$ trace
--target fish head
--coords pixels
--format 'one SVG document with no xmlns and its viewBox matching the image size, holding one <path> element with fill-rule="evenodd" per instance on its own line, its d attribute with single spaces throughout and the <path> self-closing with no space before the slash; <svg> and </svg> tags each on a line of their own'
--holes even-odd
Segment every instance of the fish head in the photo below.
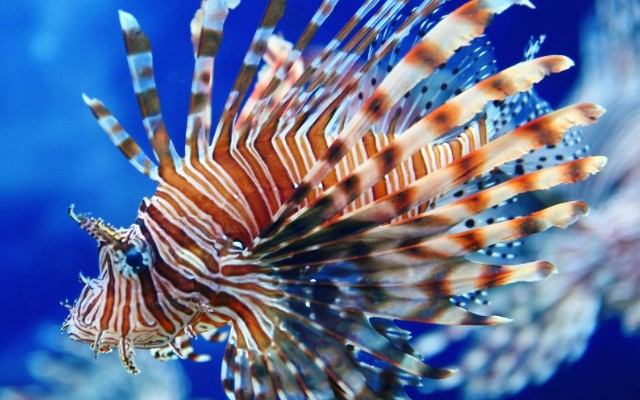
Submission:
<svg viewBox="0 0 640 400">
<path fill-rule="evenodd" d="M 99 253 L 99 275 L 93 279 L 80 274 L 80 280 L 84 285 L 78 298 L 71 304 L 63 304 L 70 312 L 61 329 L 73 340 L 90 344 L 92 349 L 96 354 L 109 352 L 115 348 L 119 349 L 124 363 L 133 348 L 159 348 L 167 345 L 178 329 L 158 308 L 158 294 L 151 283 L 152 266 L 155 256 L 139 225 L 135 223 L 128 228 L 116 228 L 100 219 L 74 213 L 70 207 L 70 215 L 84 230 L 97 240 Z M 138 372 L 133 365 L 133 373 Z"/>
</svg>

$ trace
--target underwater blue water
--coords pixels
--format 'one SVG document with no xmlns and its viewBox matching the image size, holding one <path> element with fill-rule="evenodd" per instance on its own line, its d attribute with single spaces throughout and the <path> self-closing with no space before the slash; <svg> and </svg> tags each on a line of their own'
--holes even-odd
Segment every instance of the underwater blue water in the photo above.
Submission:
<svg viewBox="0 0 640 400">
<path fill-rule="evenodd" d="M 96 244 L 69 219 L 66 208 L 74 202 L 78 211 L 90 211 L 116 225 L 128 225 L 134 219 L 140 199 L 153 193 L 153 184 L 135 171 L 108 141 L 81 100 L 81 92 L 102 99 L 132 134 L 143 142 L 143 132 L 130 83 L 116 11 L 121 8 L 135 15 L 153 42 L 157 78 L 164 114 L 178 148 L 182 143 L 193 64 L 188 26 L 199 1 L 132 1 L 35 0 L 3 3 L 0 15 L 0 46 L 3 58 L 0 64 L 0 133 L 3 145 L 0 161 L 0 285 L 0 386 L 26 384 L 25 355 L 38 346 L 34 330 L 44 322 L 61 323 L 67 313 L 58 303 L 67 297 L 71 300 L 79 293 L 78 272 L 91 276 L 97 272 Z M 528 389 L 514 399 L 640 399 L 640 340 L 622 336 L 616 321 L 605 323 L 592 340 L 584 359 L 563 369 L 543 387 Z M 548 34 L 542 52 L 567 54 L 578 61 L 579 25 L 587 13 L 591 0 L 537 1 L 537 11 L 517 8 L 498 18 L 489 30 L 501 67 L 519 60 L 530 35 Z M 230 15 L 216 66 L 214 108 L 218 111 L 232 83 L 264 1 L 247 0 Z M 214 362 L 197 365 L 185 363 L 192 382 L 192 394 L 198 397 L 221 398 L 219 379 L 222 346 L 218 346 Z M 289 39 L 301 31 L 318 1 L 291 0 L 280 30 Z M 538 88 L 544 97 L 557 105 L 568 93 L 576 76 L 576 69 L 545 80 Z M 354 7 L 348 0 L 316 37 L 316 43 L 325 43 Z M 450 392 L 432 398 L 452 398 Z"/>
</svg>

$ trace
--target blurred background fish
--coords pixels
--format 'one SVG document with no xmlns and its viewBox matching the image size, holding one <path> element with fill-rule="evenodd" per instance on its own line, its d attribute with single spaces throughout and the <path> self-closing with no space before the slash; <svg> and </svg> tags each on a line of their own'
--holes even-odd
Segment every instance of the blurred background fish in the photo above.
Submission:
<svg viewBox="0 0 640 400">
<path fill-rule="evenodd" d="M 596 127 L 586 129 L 593 153 L 608 155 L 610 161 L 605 172 L 589 183 L 559 189 L 554 195 L 580 198 L 591 204 L 590 216 L 568 230 L 533 239 L 524 246 L 530 252 L 544 254 L 559 267 L 560 273 L 541 285 L 515 285 L 507 288 L 492 290 L 487 294 L 491 305 L 477 308 L 512 317 L 515 321 L 492 330 L 463 330 L 455 328 L 430 332 L 416 339 L 416 347 L 422 351 L 444 354 L 454 348 L 462 349 L 454 358 L 453 364 L 460 366 L 460 373 L 449 380 L 426 384 L 422 391 L 458 389 L 464 398 L 498 398 L 518 393 L 530 385 L 540 385 L 551 379 L 557 371 L 566 376 L 567 364 L 579 361 L 591 344 L 593 353 L 608 352 L 614 345 L 608 338 L 611 330 L 620 329 L 625 336 L 637 336 L 640 332 L 640 184 L 640 161 L 637 150 L 640 121 L 639 77 L 640 67 L 640 2 L 636 0 L 596 1 L 593 11 L 584 22 L 581 38 L 581 71 L 573 92 L 566 101 L 571 102 L 581 98 L 592 98 L 612 112 Z M 607 389 L 593 392 L 587 398 L 598 398 L 606 393 L 614 398 L 637 398 L 640 394 L 639 388 L 631 389 L 626 385 L 640 377 L 640 366 L 621 361 L 600 366 L 617 369 L 619 379 Z M 625 342 L 615 350 L 636 361 L 640 355 L 637 342 Z M 602 323 L 605 331 L 591 341 Z"/>
</svg>

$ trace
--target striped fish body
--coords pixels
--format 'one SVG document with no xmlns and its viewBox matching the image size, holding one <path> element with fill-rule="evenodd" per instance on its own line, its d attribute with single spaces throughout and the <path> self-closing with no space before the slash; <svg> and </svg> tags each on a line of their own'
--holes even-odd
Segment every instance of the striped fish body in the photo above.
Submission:
<svg viewBox="0 0 640 400">
<path fill-rule="evenodd" d="M 561 203 L 517 218 L 474 229 L 451 230 L 460 223 L 521 193 L 586 179 L 605 165 L 602 157 L 582 158 L 499 182 L 490 178 L 500 167 L 545 146 L 557 146 L 568 128 L 593 123 L 604 111 L 594 104 L 577 104 L 536 118 L 501 136 L 490 125 L 492 106 L 529 89 L 546 75 L 562 71 L 573 64 L 567 57 L 549 56 L 525 61 L 501 72 L 482 64 L 489 56 L 486 40 L 480 38 L 491 18 L 514 4 L 532 5 L 526 0 L 472 0 L 438 21 L 433 14 L 440 2 L 422 1 L 400 18 L 409 1 L 366 1 L 334 39 L 305 66 L 301 53 L 338 1 L 325 0 L 294 46 L 271 35 L 284 10 L 284 0 L 270 0 L 215 130 L 211 133 L 211 100 L 214 58 L 221 43 L 223 22 L 238 0 L 205 0 L 192 23 L 195 65 L 184 155 L 179 157 L 166 130 L 155 85 L 149 41 L 131 14 L 120 14 L 134 87 L 155 160 L 147 156 L 99 100 L 83 96 L 99 123 L 136 169 L 159 183 L 155 195 L 143 201 L 134 224 L 121 229 L 70 210 L 71 217 L 100 244 L 100 275 L 94 279 L 82 278 L 85 286 L 63 327 L 72 339 L 90 343 L 97 353 L 117 348 L 127 370 L 138 373 L 133 358 L 134 348 L 150 348 L 159 360 L 180 356 L 200 361 L 208 357 L 194 353 L 188 338 L 199 334 L 213 341 L 227 339 L 221 328 L 230 325 L 223 369 L 223 385 L 230 398 L 403 398 L 405 384 L 419 384 L 421 378 L 444 378 L 453 371 L 429 366 L 409 345 L 410 334 L 393 324 L 393 319 L 425 323 L 480 325 L 504 323 L 503 317 L 476 315 L 456 305 L 449 299 L 469 292 L 519 281 L 537 281 L 555 270 L 549 262 L 536 261 L 513 266 L 473 262 L 466 256 L 493 244 L 511 241 L 553 227 L 566 227 L 588 210 L 583 202 Z M 248 87 L 263 60 L 253 92 Z"/>
</svg>

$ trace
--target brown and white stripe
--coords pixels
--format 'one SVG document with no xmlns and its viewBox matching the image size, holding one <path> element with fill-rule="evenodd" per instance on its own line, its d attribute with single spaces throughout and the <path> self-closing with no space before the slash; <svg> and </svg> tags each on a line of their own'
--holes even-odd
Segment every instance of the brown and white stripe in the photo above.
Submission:
<svg viewBox="0 0 640 400">
<path fill-rule="evenodd" d="M 492 18 L 514 4 L 532 5 L 526 0 L 471 0 L 430 29 L 362 99 L 358 99 L 359 86 L 423 18 L 431 14 L 441 1 L 423 0 L 402 23 L 391 24 L 410 2 L 406 0 L 367 0 L 306 69 L 294 71 L 311 39 L 339 1 L 324 0 L 296 44 L 273 59 L 265 53 L 286 1 L 269 0 L 211 141 L 210 136 L 213 68 L 228 10 L 239 4 L 232 0 L 205 0 L 192 25 L 196 63 L 191 91 L 185 157 L 178 158 L 164 125 L 153 75 L 149 42 L 132 15 L 120 13 L 134 87 L 157 164 L 142 151 L 99 100 L 84 98 L 103 129 L 136 168 L 158 182 L 156 194 L 142 203 L 136 222 L 128 229 L 116 230 L 98 220 L 70 213 L 100 243 L 100 276 L 95 280 L 83 279 L 86 284 L 65 325 L 73 339 L 92 343 L 97 352 L 119 347 L 123 364 L 134 373 L 133 347 L 152 348 L 158 359 L 170 359 L 173 354 L 201 362 L 207 358 L 194 352 L 189 337 L 199 334 L 213 340 L 221 338 L 220 327 L 231 325 L 224 361 L 223 386 L 229 398 L 298 398 L 391 398 L 404 396 L 403 385 L 418 383 L 421 377 L 444 378 L 453 371 L 427 365 L 411 350 L 408 334 L 394 325 L 393 320 L 462 325 L 487 325 L 507 322 L 503 317 L 478 315 L 455 305 L 450 299 L 468 292 L 516 282 L 540 280 L 556 270 L 549 262 L 535 261 L 513 266 L 472 262 L 464 257 L 489 245 L 524 237 L 554 227 L 566 227 L 587 211 L 584 202 L 566 202 L 513 219 L 455 233 L 449 230 L 460 222 L 519 194 L 583 180 L 602 169 L 606 159 L 594 156 L 526 174 L 442 205 L 441 196 L 539 147 L 556 145 L 569 127 L 593 123 L 604 110 L 587 102 L 549 113 L 495 140 L 489 131 L 485 105 L 529 89 L 546 75 L 571 67 L 571 61 L 561 56 L 541 57 L 502 71 L 455 95 L 405 129 L 399 114 L 390 113 L 411 89 L 449 59 L 455 51 L 481 35 Z M 384 29 L 387 39 L 364 63 L 361 57 Z M 265 56 L 269 69 L 250 94 L 249 87 Z M 349 102 L 358 105 L 350 115 L 342 112 Z"/>
</svg>

